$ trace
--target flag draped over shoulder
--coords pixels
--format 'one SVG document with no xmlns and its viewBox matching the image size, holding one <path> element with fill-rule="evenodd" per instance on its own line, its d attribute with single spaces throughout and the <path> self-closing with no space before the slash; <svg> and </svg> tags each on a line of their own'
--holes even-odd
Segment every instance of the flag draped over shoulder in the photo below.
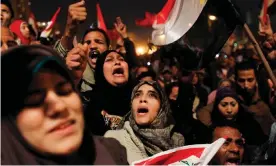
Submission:
<svg viewBox="0 0 276 166">
<path fill-rule="evenodd" d="M 133 166 L 144 165 L 207 165 L 211 160 L 225 141 L 225 139 L 224 138 L 220 138 L 211 144 L 207 144 L 191 145 L 181 147 L 162 152 L 151 157 L 138 161 L 133 162 L 132 164 Z"/>
<path fill-rule="evenodd" d="M 51 20 L 48 24 L 47 26 L 42 32 L 40 36 L 40 37 L 45 38 L 49 37 L 50 33 L 51 34 L 54 24 L 55 24 L 56 20 L 61 8 L 59 7 L 53 16 Z"/>
</svg>

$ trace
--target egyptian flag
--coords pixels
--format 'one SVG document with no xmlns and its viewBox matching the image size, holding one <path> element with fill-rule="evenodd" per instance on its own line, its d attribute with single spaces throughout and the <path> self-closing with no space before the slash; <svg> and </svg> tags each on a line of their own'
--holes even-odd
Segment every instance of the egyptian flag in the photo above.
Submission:
<svg viewBox="0 0 276 166">
<path fill-rule="evenodd" d="M 276 13 L 276 0 L 262 0 L 262 8 L 260 14 L 260 15 L 266 24 L 267 18 L 266 16 L 267 14 L 272 15 Z"/>
<path fill-rule="evenodd" d="M 167 19 L 174 5 L 176 0 L 168 0 L 162 9 L 158 14 L 154 14 L 149 12 L 145 12 L 145 18 L 143 19 L 139 19 L 135 20 L 136 25 L 141 26 L 147 27 L 151 27 L 154 24 L 155 20 L 157 24 L 164 24 Z"/>
<path fill-rule="evenodd" d="M 116 29 L 112 28 L 114 29 L 107 29 L 107 27 L 105 23 L 104 18 L 99 4 L 98 1 L 96 5 L 97 17 L 97 24 L 98 28 L 99 28 L 105 31 L 111 40 L 117 40 L 119 38 L 119 34 L 117 33 Z"/>
<path fill-rule="evenodd" d="M 56 21 L 58 15 L 60 11 L 60 6 L 55 13 L 51 20 L 48 24 L 47 26 L 42 32 L 40 36 L 42 38 L 48 38 L 52 31 L 54 25 Z"/>
<path fill-rule="evenodd" d="M 155 45 L 172 48 L 164 54 L 176 57 L 180 63 L 182 68 L 189 70 L 196 70 L 207 67 L 221 49 L 235 29 L 239 25 L 243 25 L 244 23 L 235 4 L 230 0 L 175 0 L 175 2 L 169 13 L 168 17 L 164 23 L 158 23 L 157 18 L 152 25 L 152 41 Z"/>
<path fill-rule="evenodd" d="M 31 12 L 30 12 L 28 20 L 28 23 L 32 28 L 36 36 L 38 35 L 38 31 L 37 22 L 35 17 L 33 13 Z"/>
<path fill-rule="evenodd" d="M 133 166 L 144 165 L 207 165 L 212 159 L 223 144 L 226 140 L 224 138 L 220 138 L 211 144 L 206 144 L 190 145 L 177 148 L 173 149 L 163 152 L 160 153 L 148 158 L 133 162 L 132 164 Z"/>
</svg>

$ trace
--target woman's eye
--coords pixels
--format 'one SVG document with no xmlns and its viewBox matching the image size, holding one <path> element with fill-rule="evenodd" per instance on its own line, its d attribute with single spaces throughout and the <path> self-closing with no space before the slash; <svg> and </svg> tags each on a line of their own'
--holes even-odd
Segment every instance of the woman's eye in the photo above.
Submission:
<svg viewBox="0 0 276 166">
<path fill-rule="evenodd" d="M 235 104 L 237 103 L 233 102 L 232 101 L 231 106 L 235 107 L 237 105 Z"/>
<path fill-rule="evenodd" d="M 126 60 L 122 57 L 121 57 L 117 60 L 121 61 L 125 61 Z"/>
<path fill-rule="evenodd" d="M 229 104 L 225 103 L 221 103 L 222 108 L 223 107 L 225 107 Z"/>
<path fill-rule="evenodd" d="M 149 93 L 149 96 L 154 98 L 157 99 L 158 99 L 158 95 L 154 93 Z"/>
<path fill-rule="evenodd" d="M 65 96 L 73 92 L 73 88 L 71 84 L 70 83 L 66 83 L 61 86 L 57 88 L 57 93 L 62 96 Z"/>
<path fill-rule="evenodd" d="M 27 96 L 24 103 L 26 107 L 37 107 L 43 104 L 44 100 L 45 100 L 46 92 L 34 92 L 28 95 Z"/>
<path fill-rule="evenodd" d="M 105 62 L 109 62 L 113 60 L 112 58 L 107 58 L 106 57 Z"/>
<path fill-rule="evenodd" d="M 134 98 L 138 97 L 142 94 L 140 93 L 135 93 L 134 96 Z"/>
</svg>

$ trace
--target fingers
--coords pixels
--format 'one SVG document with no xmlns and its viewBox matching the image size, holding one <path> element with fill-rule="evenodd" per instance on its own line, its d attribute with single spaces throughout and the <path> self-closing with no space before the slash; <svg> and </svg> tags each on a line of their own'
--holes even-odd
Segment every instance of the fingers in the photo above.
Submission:
<svg viewBox="0 0 276 166">
<path fill-rule="evenodd" d="M 262 26 L 264 26 L 265 25 L 263 20 L 261 16 L 258 17 L 258 18 L 261 25 Z"/>
<path fill-rule="evenodd" d="M 76 7 L 83 6 L 85 3 L 85 1 L 83 0 L 80 1 L 69 6 Z"/>
<path fill-rule="evenodd" d="M 270 17 L 267 13 L 266 18 L 267 16 L 267 22 L 266 23 L 267 25 L 271 25 L 270 21 Z"/>
<path fill-rule="evenodd" d="M 82 0 L 82 1 L 76 3 L 69 6 L 68 12 L 70 16 L 72 19 L 73 20 L 79 21 L 83 21 L 85 20 L 87 16 L 87 12 L 85 6 L 84 7 L 85 1 Z"/>
</svg>

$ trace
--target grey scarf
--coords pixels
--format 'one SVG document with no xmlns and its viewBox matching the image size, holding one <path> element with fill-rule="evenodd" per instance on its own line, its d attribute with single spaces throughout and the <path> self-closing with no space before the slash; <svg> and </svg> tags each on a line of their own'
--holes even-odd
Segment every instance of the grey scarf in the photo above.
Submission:
<svg viewBox="0 0 276 166">
<path fill-rule="evenodd" d="M 134 97 L 134 95 L 136 92 L 142 85 L 147 84 L 153 87 L 159 94 L 160 95 L 161 107 L 158 114 L 156 118 L 151 124 L 150 126 L 146 128 L 142 128 L 137 125 L 135 121 L 131 109 L 131 115 L 130 113 L 129 119 L 130 125 L 137 136 L 142 142 L 144 145 L 145 149 L 150 156 L 176 147 L 184 146 L 184 137 L 179 133 L 173 131 L 174 127 L 174 120 L 172 116 L 171 111 L 167 97 L 163 90 L 160 87 L 156 82 L 150 82 L 144 81 L 142 82 L 141 82 L 136 86 L 132 92 L 131 101 L 133 101 Z"/>
</svg>

